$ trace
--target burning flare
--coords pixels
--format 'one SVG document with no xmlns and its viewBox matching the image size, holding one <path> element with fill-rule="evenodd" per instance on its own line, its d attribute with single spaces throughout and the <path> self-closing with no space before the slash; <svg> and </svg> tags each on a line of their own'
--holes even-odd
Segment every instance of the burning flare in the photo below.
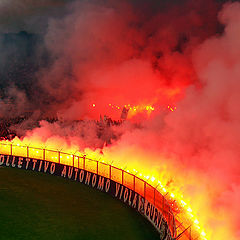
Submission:
<svg viewBox="0 0 240 240">
<path fill-rule="evenodd" d="M 11 141 L 0 141 L 0 154 L 11 154 L 15 156 L 29 157 L 37 159 L 43 159 L 43 154 L 48 155 L 44 157 L 49 161 L 62 163 L 71 166 L 74 164 L 73 159 L 80 157 L 85 156 L 89 159 L 97 160 L 97 161 L 111 165 L 134 175 L 146 182 L 159 191 L 168 201 L 175 216 L 175 220 L 179 239 L 195 239 L 208 240 L 210 238 L 205 229 L 204 224 L 199 221 L 198 217 L 200 213 L 197 212 L 192 209 L 191 203 L 185 195 L 181 191 L 181 187 L 178 186 L 176 182 L 172 181 L 171 185 L 166 177 L 170 173 L 164 172 L 152 171 L 138 164 L 134 160 L 126 165 L 121 161 L 119 162 L 109 157 L 108 149 L 105 149 L 107 154 L 100 153 L 99 150 L 95 151 L 88 149 L 82 152 L 77 152 L 76 147 L 68 148 L 64 149 L 64 151 L 54 150 L 56 152 L 51 152 L 52 149 L 46 148 L 45 143 L 32 140 L 26 138 L 21 140 L 17 137 Z M 192 232 L 188 232 L 190 228 Z"/>
</svg>

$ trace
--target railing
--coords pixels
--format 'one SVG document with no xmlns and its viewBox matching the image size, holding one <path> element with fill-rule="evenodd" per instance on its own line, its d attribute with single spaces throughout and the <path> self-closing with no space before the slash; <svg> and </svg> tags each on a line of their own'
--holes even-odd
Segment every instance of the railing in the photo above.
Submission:
<svg viewBox="0 0 240 240">
<path fill-rule="evenodd" d="M 38 148 L 34 147 L 17 145 L 5 143 L 0 143 L 1 147 L 0 150 L 0 154 L 10 155 L 43 160 L 54 162 L 78 168 L 103 176 L 123 185 L 139 194 L 156 207 L 162 214 L 164 218 L 167 223 L 172 236 L 176 237 L 178 232 L 179 233 L 186 231 L 181 235 L 181 239 L 197 239 L 196 237 L 192 238 L 191 228 L 186 230 L 181 221 L 176 220 L 171 207 L 166 198 L 154 187 L 147 182 L 133 174 L 107 163 L 87 158 L 85 155 L 81 156 L 43 148 Z"/>
</svg>

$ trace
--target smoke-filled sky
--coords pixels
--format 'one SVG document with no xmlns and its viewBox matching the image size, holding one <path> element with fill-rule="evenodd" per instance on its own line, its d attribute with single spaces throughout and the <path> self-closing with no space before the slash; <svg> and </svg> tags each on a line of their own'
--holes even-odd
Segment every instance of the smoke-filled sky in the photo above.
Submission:
<svg viewBox="0 0 240 240">
<path fill-rule="evenodd" d="M 197 84 L 198 80 L 193 69 L 191 56 L 193 48 L 206 38 L 222 31 L 221 25 L 217 20 L 217 13 L 221 6 L 217 3 L 212 1 L 200 1 L 196 3 L 192 1 L 184 1 L 185 5 L 177 1 L 120 1 L 77 1 L 64 5 L 64 1 L 39 1 L 37 3 L 30 1 L 8 1 L 2 4 L 0 26 L 0 31 L 9 34 L 2 34 L 0 39 L 1 57 L 1 75 L 2 96 L 12 96 L 10 103 L 14 102 L 13 109 L 17 114 L 39 110 L 51 116 L 59 116 L 70 119 L 89 118 L 95 118 L 107 111 L 106 107 L 109 103 L 122 106 L 126 104 L 136 105 L 143 104 L 168 104 L 173 102 L 181 96 L 185 87 L 190 84 Z M 95 112 L 90 111 L 89 106 L 93 103 L 97 105 Z M 7 107 L 2 102 L 3 110 Z M 122 94 L 115 96 L 116 91 Z"/>
<path fill-rule="evenodd" d="M 208 0 L 190 1 L 133 1 L 76 1 L 44 0 L 36 2 L 32 0 L 12 1 L 0 1 L 0 95 L 0 117 L 17 116 L 30 112 L 33 119 L 55 116 L 62 120 L 52 123 L 42 121 L 39 127 L 23 133 L 29 138 L 40 139 L 45 142 L 52 140 L 77 145 L 82 149 L 86 147 L 97 148 L 102 144 L 97 136 L 96 126 L 92 121 L 74 122 L 83 119 L 98 119 L 101 114 L 107 114 L 118 120 L 121 112 L 109 110 L 109 104 L 114 104 L 121 107 L 128 104 L 154 106 L 155 110 L 149 118 L 142 113 L 134 117 L 134 122 L 140 122 L 140 127 L 128 122 L 106 134 L 113 134 L 116 139 L 111 146 L 105 148 L 103 152 L 111 158 L 131 159 L 151 168 L 160 169 L 164 165 L 168 169 L 169 175 L 181 182 L 183 192 L 191 196 L 193 204 L 202 213 L 201 220 L 206 223 L 212 234 L 212 239 L 228 240 L 237 240 L 240 236 L 239 204 L 240 200 L 240 114 L 239 110 L 240 74 L 240 3 Z M 178 107 L 173 113 L 165 110 L 168 104 Z M 31 124 L 33 120 L 28 119 L 27 125 Z"/>
</svg>

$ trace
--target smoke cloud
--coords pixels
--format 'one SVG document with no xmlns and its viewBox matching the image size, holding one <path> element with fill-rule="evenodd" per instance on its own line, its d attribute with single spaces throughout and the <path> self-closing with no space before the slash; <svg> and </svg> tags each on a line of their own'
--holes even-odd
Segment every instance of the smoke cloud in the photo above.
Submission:
<svg viewBox="0 0 240 240">
<path fill-rule="evenodd" d="M 18 32 L 24 30 L 33 33 L 43 33 L 46 28 L 49 17 L 56 17 L 62 15 L 64 12 L 64 4 L 72 1 L 66 0 L 41 0 L 37 1 L 31 0 L 20 0 L 22 1 L 14 0 L 0 0 L 0 33 L 7 33 Z"/>
<path fill-rule="evenodd" d="M 57 113 L 66 119 L 95 118 L 101 113 L 105 113 L 108 105 L 113 104 L 123 106 L 127 104 L 137 105 L 142 104 L 162 104 L 174 101 L 186 86 L 197 81 L 190 57 L 194 46 L 216 31 L 216 4 L 209 3 L 208 8 L 202 9 L 203 15 L 198 13 L 199 8 L 204 8 L 204 4 L 190 4 L 183 7 L 179 5 L 168 6 L 167 13 L 160 12 L 148 13 L 144 16 L 142 6 L 132 5 L 125 3 L 118 4 L 114 3 L 104 3 L 100 1 L 92 3 L 86 2 L 76 2 L 72 7 L 72 14 L 68 15 L 63 19 L 50 21 L 47 35 L 45 39 L 47 47 L 55 60 L 49 68 L 43 69 L 40 75 L 41 85 L 54 101 L 51 107 L 56 113 L 56 101 L 58 106 Z M 97 107 L 94 111 L 89 107 L 94 103 Z M 207 19 L 214 19 L 208 23 Z M 193 10 L 189 12 L 188 7 Z M 110 114 L 114 117 L 114 112 Z"/>
<path fill-rule="evenodd" d="M 41 37 L 34 35 L 35 43 L 30 55 L 35 60 L 32 74 L 20 82 L 15 80 L 2 82 L 1 114 L 6 115 L 9 108 L 7 104 L 11 104 L 16 115 L 22 114 L 27 111 L 32 112 L 35 120 L 53 116 L 60 119 L 53 123 L 41 121 L 37 127 L 27 131 L 32 122 L 15 126 L 27 142 L 40 142 L 55 148 L 68 148 L 88 152 L 87 147 L 102 152 L 108 159 L 112 159 L 120 164 L 130 166 L 136 163 L 157 175 L 163 174 L 167 182 L 175 182 L 180 186 L 183 193 L 189 197 L 194 209 L 198 209 L 200 222 L 204 222 L 213 239 L 226 239 L 237 240 L 240 236 L 240 219 L 239 215 L 240 187 L 239 145 L 240 139 L 240 114 L 238 110 L 240 63 L 239 27 L 240 19 L 240 4 L 236 2 L 224 4 L 214 1 L 185 1 L 181 4 L 176 1 L 147 1 L 94 1 L 77 1 L 65 6 L 64 14 L 54 17 L 48 16 L 46 29 Z M 153 105 L 155 110 L 150 117 L 141 113 L 119 126 L 101 126 L 103 130 L 99 131 L 99 123 L 93 121 L 106 114 L 115 119 L 119 119 L 121 111 L 113 110 L 108 104 L 120 106 L 130 105 Z M 166 111 L 168 105 L 173 105 L 178 108 L 172 112 Z M 20 51 L 18 46 L 13 56 Z M 6 70 L 2 70 L 2 75 L 6 76 Z M 3 58 L 2 63 L 6 63 L 7 57 Z M 6 42 L 2 41 L 2 46 L 6 46 Z M 112 141 L 106 145 L 108 138 Z"/>
</svg>

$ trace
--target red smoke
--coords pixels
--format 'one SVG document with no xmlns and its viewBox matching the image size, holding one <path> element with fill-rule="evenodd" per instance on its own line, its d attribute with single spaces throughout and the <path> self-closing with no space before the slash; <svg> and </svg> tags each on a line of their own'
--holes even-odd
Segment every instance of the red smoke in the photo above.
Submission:
<svg viewBox="0 0 240 240">
<path fill-rule="evenodd" d="M 164 10 L 160 7 L 155 10 L 146 8 L 133 3 L 104 3 L 97 1 L 93 3 L 76 3 L 69 9 L 71 13 L 62 19 L 51 19 L 45 41 L 54 61 L 50 67 L 41 70 L 38 74 L 40 86 L 46 90 L 51 98 L 55 99 L 54 104 L 50 103 L 48 111 L 55 113 L 65 122 L 57 122 L 53 124 L 42 122 L 40 127 L 26 134 L 30 141 L 34 139 L 54 147 L 69 146 L 83 150 L 88 147 L 99 148 L 96 125 L 90 121 L 67 124 L 65 120 L 90 119 L 98 119 L 100 114 L 108 114 L 114 118 L 119 118 L 120 112 L 109 110 L 110 103 L 121 107 L 128 104 L 135 105 L 154 105 L 155 111 L 151 118 L 143 121 L 139 126 L 127 122 L 118 128 L 114 128 L 105 135 L 115 134 L 116 139 L 112 145 L 103 149 L 105 156 L 123 164 L 144 166 L 148 171 L 163 174 L 167 180 L 172 180 L 189 200 L 211 238 L 222 240 L 228 239 L 235 240 L 239 239 L 240 221 L 239 213 L 240 191 L 240 167 L 239 163 L 240 153 L 240 113 L 238 107 L 240 87 L 240 47 L 239 43 L 240 31 L 240 3 L 229 3 L 218 13 L 218 5 L 211 2 L 202 1 L 196 2 L 188 1 L 184 4 L 166 6 Z M 178 106 L 175 112 L 165 111 L 168 105 Z"/>
<path fill-rule="evenodd" d="M 173 103 L 183 96 L 185 87 L 193 83 L 197 84 L 198 80 L 193 67 L 191 57 L 193 48 L 210 35 L 215 33 L 217 24 L 216 15 L 216 5 L 211 2 L 206 6 L 201 3 L 189 3 L 185 5 L 169 6 L 164 13 L 159 6 L 157 12 L 148 11 L 138 5 L 109 3 L 102 4 L 97 1 L 93 3 L 75 3 L 71 9 L 72 13 L 64 18 L 50 21 L 46 40 L 46 44 L 56 60 L 50 68 L 44 70 L 40 73 L 41 85 L 60 105 L 50 105 L 51 109 L 65 119 L 80 119 L 84 117 L 99 118 L 99 114 L 109 113 L 108 108 L 110 103 L 121 107 L 127 104 L 135 105 L 148 104 L 154 104 L 159 108 Z M 111 112 L 112 117 L 117 118 L 121 114 L 115 115 Z M 96 104 L 96 110 L 91 108 L 92 104 Z"/>
</svg>

